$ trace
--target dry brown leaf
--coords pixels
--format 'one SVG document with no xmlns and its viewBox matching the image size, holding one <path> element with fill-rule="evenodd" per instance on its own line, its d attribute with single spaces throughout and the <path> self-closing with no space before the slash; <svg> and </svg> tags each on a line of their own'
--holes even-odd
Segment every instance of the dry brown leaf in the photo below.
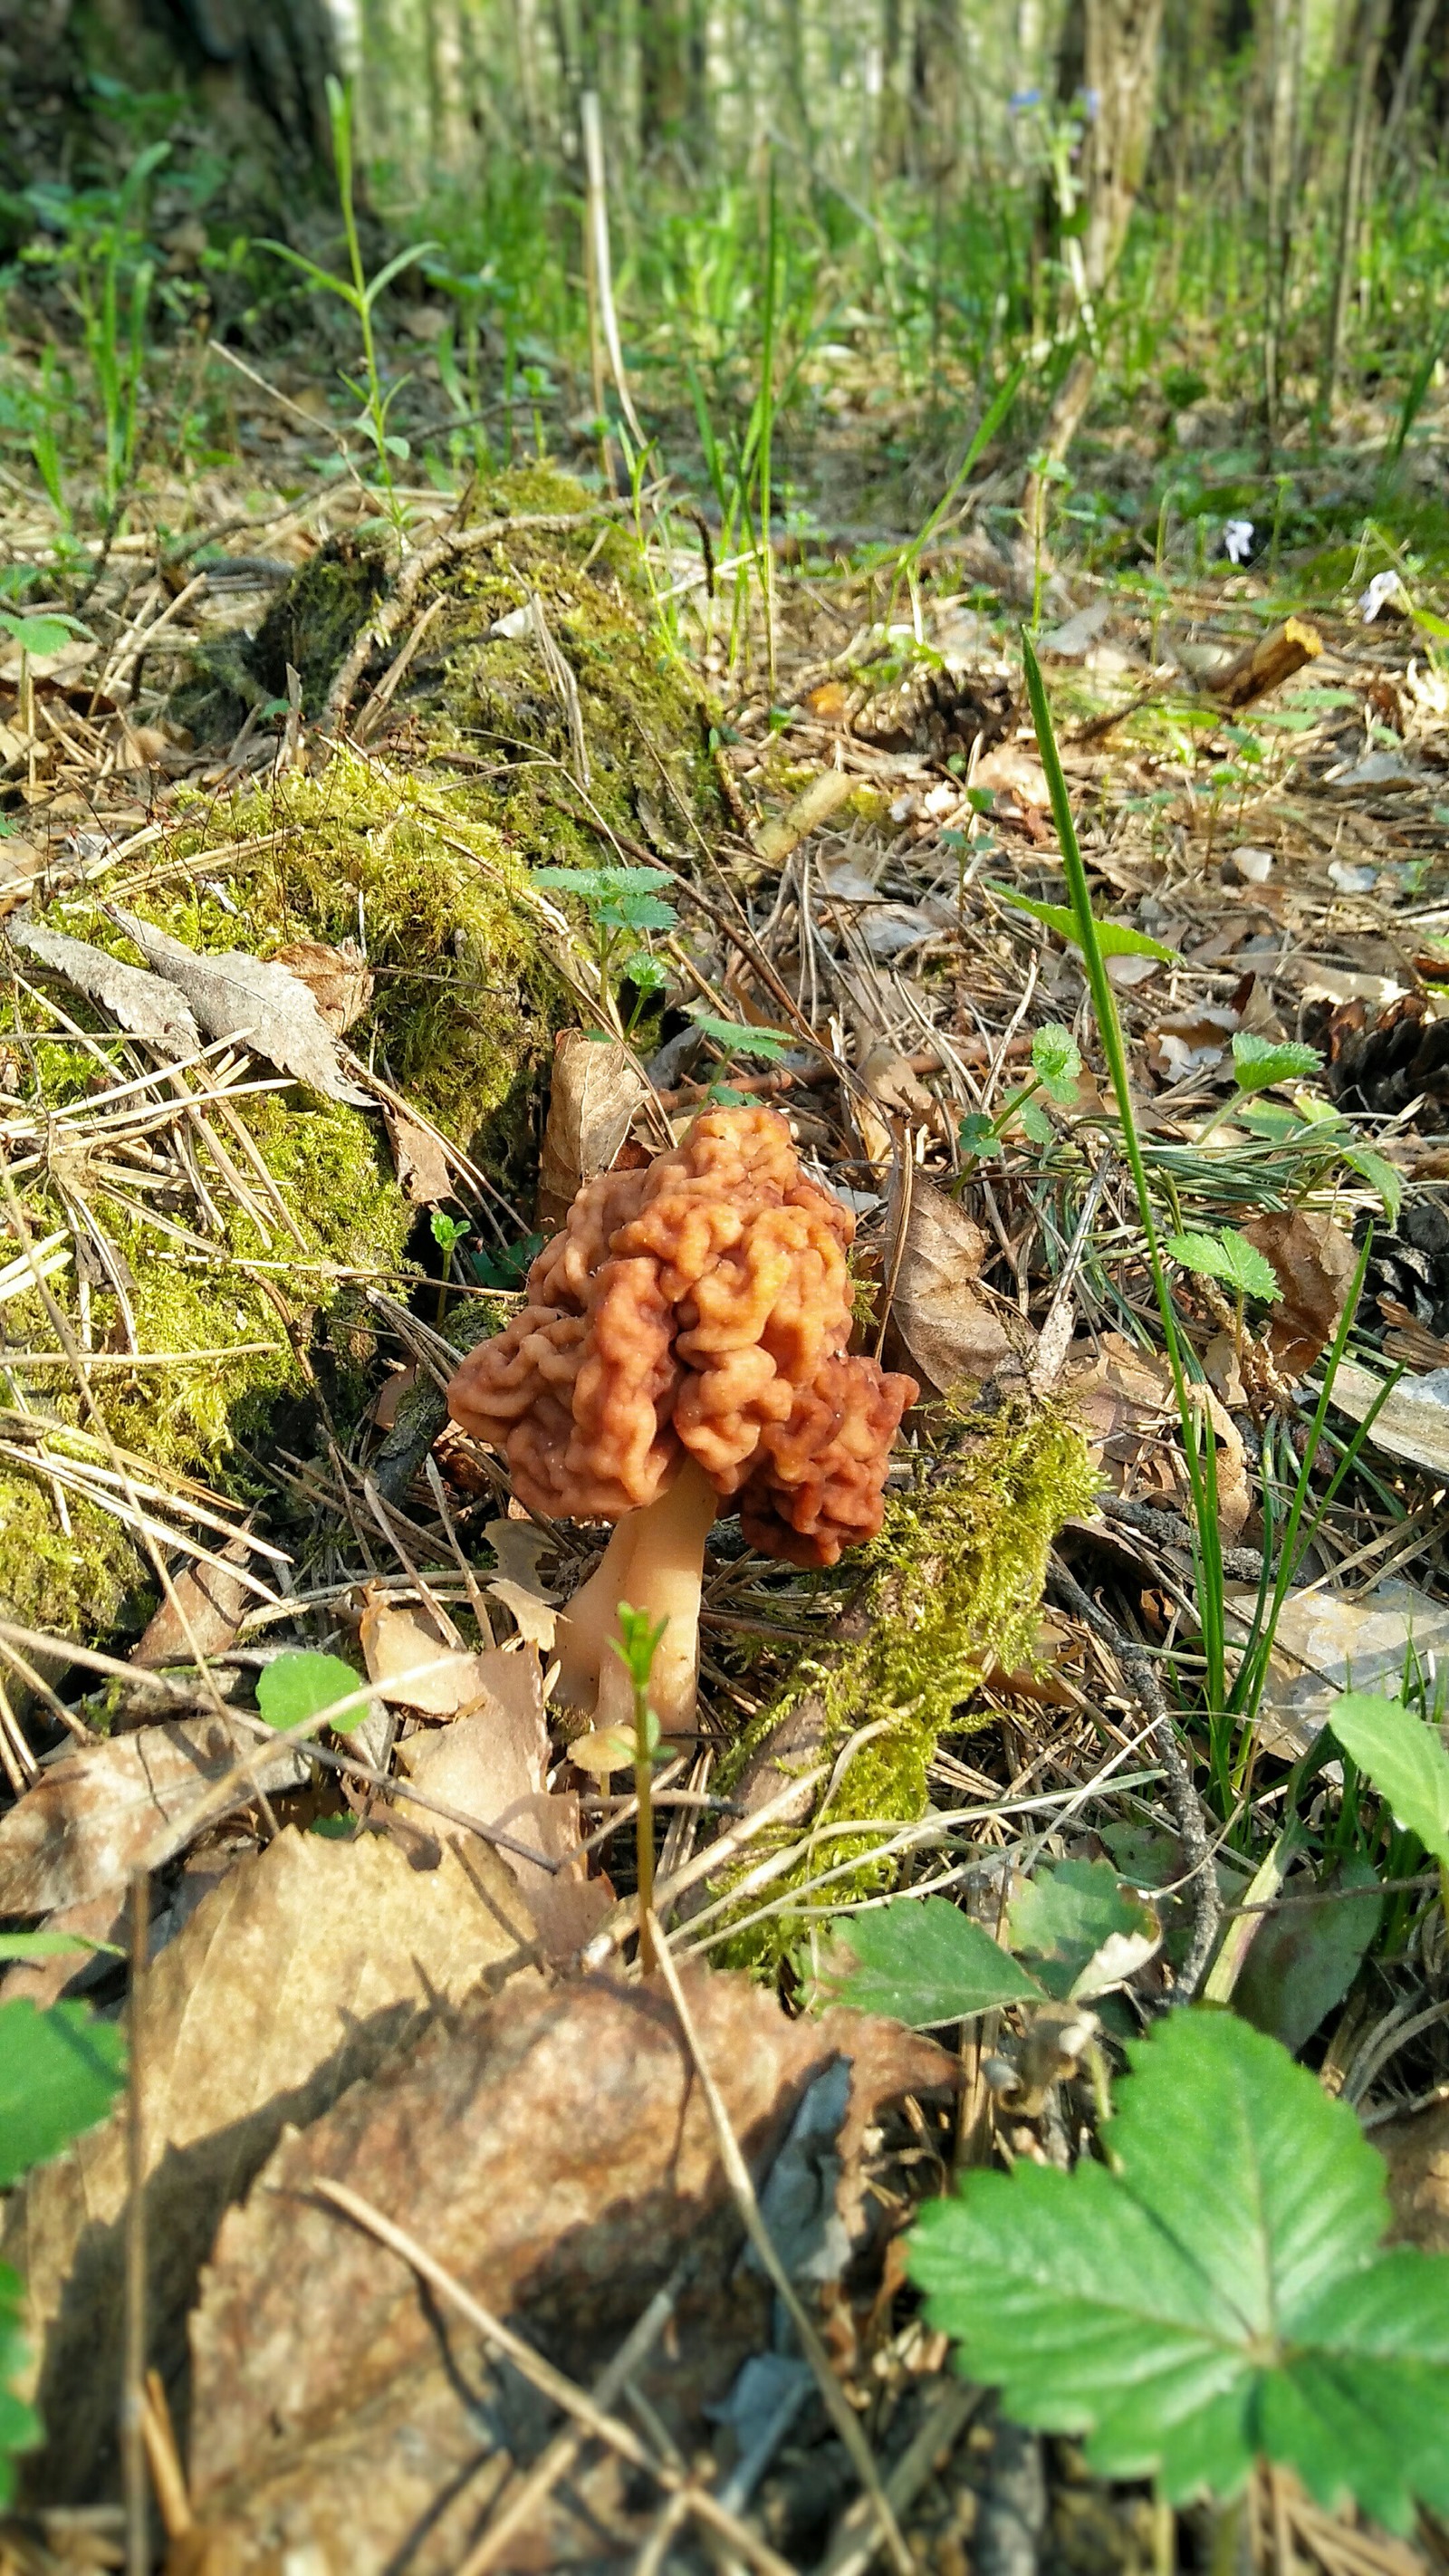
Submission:
<svg viewBox="0 0 1449 2576">
<path fill-rule="evenodd" d="M 537 1203 L 539 1224 L 547 1233 L 560 1225 L 581 1184 L 611 1167 L 648 1087 L 625 1046 L 616 1040 L 593 1038 L 579 1029 L 561 1031 L 555 1043 L 550 1100 L 541 1156 Z"/>
<path fill-rule="evenodd" d="M 1333 1699 L 1348 1687 L 1368 1692 L 1396 1689 L 1412 1644 L 1421 1661 L 1442 1660 L 1449 1649 L 1449 1609 L 1403 1578 L 1392 1578 L 1352 1597 L 1327 1589 L 1293 1589 L 1287 1593 L 1276 1624 L 1259 1721 L 1259 1738 L 1268 1751 L 1294 1761 L 1309 1748 L 1327 1721 Z M 1256 1587 L 1228 1587 L 1229 1635 L 1244 1636 L 1257 1608 Z"/>
<path fill-rule="evenodd" d="M 229 2576 L 255 2576 L 276 2565 L 279 2534 L 296 2560 L 376 2576 L 405 2556 L 410 2576 L 453 2576 L 498 2480 L 504 2444 L 520 2464 L 541 2446 L 548 2420 L 485 2368 L 470 2340 L 466 2370 L 407 2266 L 314 2196 L 315 2178 L 348 2182 L 411 2232 L 452 2275 L 587 2383 L 687 2248 L 697 2259 L 668 2354 L 641 2371 L 639 2384 L 688 2454 L 705 2432 L 702 2405 L 719 2399 L 768 2326 L 769 2285 L 737 2257 L 739 2236 L 708 2113 L 669 2000 L 655 1989 L 589 1977 L 543 1995 L 518 1985 L 487 2006 L 470 2007 L 278 2150 L 247 2201 L 224 2220 L 193 2326 L 192 2499 Z M 843 2170 L 835 2204 L 852 2232 L 871 2224 L 858 2187 L 862 2132 L 887 2099 L 953 2084 L 957 2071 L 944 2052 L 890 2023 L 841 2012 L 790 2022 L 772 1997 L 741 1976 L 691 1975 L 690 2010 L 742 2149 L 756 2172 L 778 2151 L 809 2083 L 843 2059 L 850 2070 L 849 2107 L 834 2146 Z M 529 2528 L 529 2565 L 558 2567 L 591 2550 L 564 2494 Z"/>
<path fill-rule="evenodd" d="M 349 938 L 336 945 L 306 939 L 273 951 L 273 960 L 307 985 L 328 1028 L 340 1037 L 363 1015 L 373 997 L 374 979 L 361 948 Z"/>
<path fill-rule="evenodd" d="M 429 1613 L 420 1606 L 395 1607 L 373 1599 L 368 1593 L 360 1623 L 360 1640 L 369 1680 L 377 1684 L 384 1700 L 436 1717 L 453 1718 L 477 1707 L 484 1694 L 483 1656 L 449 1648 Z"/>
<path fill-rule="evenodd" d="M 497 1577 L 486 1586 L 489 1597 L 498 1601 L 512 1615 L 520 1635 L 528 1645 L 547 1653 L 553 1649 L 559 1612 L 529 1587 L 516 1583 L 505 1577 Z"/>
<path fill-rule="evenodd" d="M 245 1535 L 228 1543 L 220 1552 L 222 1563 L 187 1563 L 172 1574 L 172 1598 L 163 1599 L 131 1653 L 130 1662 L 151 1669 L 221 1654 L 233 1643 L 243 1616 L 255 1597 L 241 1577 L 226 1570 L 228 1565 L 246 1566 L 252 1551 Z M 129 1722 L 123 1714 L 115 1722 L 123 1727 Z"/>
<path fill-rule="evenodd" d="M 891 1308 L 892 1323 L 926 1389 L 944 1394 L 966 1380 L 987 1381 L 1005 1364 L 1019 1365 L 1015 1347 L 977 1282 L 985 1244 L 980 1230 L 951 1199 L 916 1176 Z"/>
<path fill-rule="evenodd" d="M 13 833 L 0 839 L 0 918 L 11 913 L 29 900 L 37 875 L 45 868 L 44 852 L 30 841 Z"/>
<path fill-rule="evenodd" d="M 1124 1336 L 1109 1332 L 1068 1360 L 1061 1381 L 1078 1409 L 1095 1463 L 1102 1465 L 1115 1490 L 1177 1498 L 1182 1482 L 1177 1406 L 1167 1361 L 1136 1348 Z M 1236 1543 L 1251 1505 L 1242 1435 L 1216 1395 L 1206 1387 L 1195 1390 L 1198 1402 L 1207 1410 L 1216 1436 L 1220 1535 L 1227 1544 Z"/>
<path fill-rule="evenodd" d="M 1145 1035 L 1145 1057 L 1153 1072 L 1167 1082 L 1177 1082 L 1189 1074 L 1212 1073 L 1225 1062 L 1233 1037 L 1243 1025 L 1241 1013 L 1232 1007 L 1204 1004 L 1192 1010 L 1161 1018 Z"/>
<path fill-rule="evenodd" d="M 383 1118 L 394 1157 L 398 1181 L 406 1198 L 414 1205 L 435 1205 L 455 1195 L 455 1182 L 448 1157 L 441 1141 L 431 1130 L 389 1104 L 382 1103 Z"/>
<path fill-rule="evenodd" d="M 489 1665 L 491 1687 L 483 1707 L 440 1732 L 419 1733 L 398 1748 L 405 1769 L 429 1795 L 569 1866 L 553 1875 L 515 1854 L 506 1855 L 549 1958 L 561 1962 L 575 1956 L 599 1927 L 614 1898 L 608 1879 L 588 1879 L 586 1861 L 579 1855 L 580 1827 L 577 1795 L 546 1790 L 551 1750 L 545 1722 L 541 1671 L 536 1653 L 496 1653 L 478 1660 Z M 461 1833 L 441 1820 L 429 1820 L 442 1837 Z"/>
<path fill-rule="evenodd" d="M 310 989 L 285 967 L 241 951 L 197 952 L 148 921 L 116 908 L 109 915 L 141 951 L 149 964 L 184 996 L 197 1022 L 210 1039 L 237 1038 L 285 1073 L 334 1100 L 373 1106 L 373 1095 L 345 1079 L 334 1040 Z"/>
<path fill-rule="evenodd" d="M 201 1049 L 201 1035 L 187 1001 L 158 976 L 120 961 L 93 945 L 44 928 L 21 913 L 10 918 L 5 931 L 10 942 L 64 977 L 76 989 L 109 1011 L 126 1032 L 175 1057 L 190 1057 Z"/>
<path fill-rule="evenodd" d="M 175 1719 L 78 1748 L 54 1765 L 0 1819 L 0 1914 L 41 1915 L 112 1888 L 144 1859 L 152 1868 L 183 1847 L 210 1803 L 215 1784 L 259 1746 L 254 1727 L 217 1715 Z M 265 1745 L 253 1779 L 267 1793 L 298 1785 L 309 1773 L 303 1754 L 283 1744 Z M 238 1804 L 255 1794 L 244 1789 Z"/>
<path fill-rule="evenodd" d="M 1243 1225 L 1242 1235 L 1268 1260 L 1283 1290 L 1282 1302 L 1271 1310 L 1267 1328 L 1268 1347 L 1279 1370 L 1287 1377 L 1300 1378 L 1333 1340 L 1357 1265 L 1355 1246 L 1329 1215 L 1297 1211 L 1267 1213 Z"/>
<path fill-rule="evenodd" d="M 466 1860 L 447 1847 L 435 1868 L 415 1868 L 391 1841 L 370 1835 L 345 1844 L 288 1830 L 225 1877 L 153 1966 L 144 2003 L 140 2058 L 145 2072 L 149 2347 L 176 2398 L 184 2367 L 184 2318 L 223 2209 L 244 2194 L 287 2126 L 313 2120 L 444 2008 L 526 1964 L 533 1938 L 516 1889 L 494 1854 L 475 1841 Z M 112 2491 L 121 2328 L 122 2223 L 126 2193 L 125 2107 L 15 2193 L 6 2213 L 5 2254 L 26 2281 L 27 2336 L 34 2358 L 26 2391 L 36 2396 L 52 2439 L 27 2465 L 33 2491 L 54 2504 Z"/>
</svg>

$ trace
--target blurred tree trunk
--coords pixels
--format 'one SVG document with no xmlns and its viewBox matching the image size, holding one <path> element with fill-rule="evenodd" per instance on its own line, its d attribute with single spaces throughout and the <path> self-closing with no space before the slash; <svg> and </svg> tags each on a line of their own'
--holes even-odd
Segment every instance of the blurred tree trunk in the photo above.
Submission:
<svg viewBox="0 0 1449 2576">
<path fill-rule="evenodd" d="M 912 62 L 913 154 L 918 174 L 937 188 L 948 187 L 957 168 L 960 154 L 963 59 L 961 0 L 917 0 Z"/>
<path fill-rule="evenodd" d="M 200 126 L 227 162 L 227 182 L 208 210 L 253 230 L 286 231 L 332 189 L 324 79 L 338 67 L 327 0 L 5 0 L 0 13 L 0 159 L 11 188 L 39 179 L 106 183 L 131 162 L 137 147 L 134 132 L 109 113 L 92 75 L 122 76 L 132 93 L 179 92 L 187 100 L 188 122 Z"/>
<path fill-rule="evenodd" d="M 1081 0 L 1067 12 L 1063 28 L 1063 52 L 1073 44 L 1080 29 L 1088 121 L 1082 147 L 1084 337 L 1053 404 L 1023 495 L 1023 527 L 1034 546 L 1042 545 L 1047 491 L 1053 469 L 1062 465 L 1090 402 L 1097 368 L 1095 345 L 1096 307 L 1115 270 L 1147 164 L 1155 117 L 1164 0 Z"/>
<path fill-rule="evenodd" d="M 1354 19 L 1346 50 L 1356 65 L 1351 92 L 1330 297 L 1318 404 L 1325 425 L 1330 427 L 1338 389 L 1349 311 L 1358 265 L 1361 220 L 1370 159 L 1375 86 L 1388 20 L 1389 0 L 1362 0 Z"/>
</svg>

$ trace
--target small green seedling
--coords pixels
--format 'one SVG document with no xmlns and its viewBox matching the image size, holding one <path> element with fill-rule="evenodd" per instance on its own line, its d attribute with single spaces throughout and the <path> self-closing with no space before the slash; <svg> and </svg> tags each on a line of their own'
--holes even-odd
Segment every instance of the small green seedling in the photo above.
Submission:
<svg viewBox="0 0 1449 2576">
<path fill-rule="evenodd" d="M 1086 951 L 1082 923 L 1075 908 L 1024 896 L 1015 889 L 993 881 L 984 881 L 986 890 L 1008 906 L 1031 915 L 1062 938 L 1065 943 Z M 1128 925 L 1094 916 L 1093 947 L 1101 959 L 1127 955 L 1150 957 L 1167 964 L 1181 963 L 1178 952 Z"/>
<path fill-rule="evenodd" d="M 32 657 L 59 653 L 74 636 L 88 637 L 90 631 L 66 612 L 49 612 L 28 615 L 0 609 L 0 632 L 6 633 L 20 648 L 21 659 L 18 693 L 18 717 L 21 732 L 30 736 L 35 730 L 33 675 L 30 668 Z"/>
<path fill-rule="evenodd" d="M 1290 2470 L 1327 2510 L 1353 2502 L 1397 2532 L 1411 2528 L 1416 2499 L 1441 2516 L 1449 2509 L 1449 2258 L 1381 2244 L 1391 2219 L 1383 2164 L 1347 2103 L 1334 2099 L 1278 2045 L 1228 2012 L 1179 2010 L 1127 2050 L 1131 2068 L 1102 2141 L 1110 2163 L 1081 2160 L 1070 2174 L 1022 2159 L 1011 2174 L 968 2172 L 957 2194 L 925 2208 L 909 2241 L 909 2272 L 926 2293 L 929 2321 L 956 2339 L 962 2374 L 1000 2389 L 1004 2413 L 1033 2429 L 1085 2438 L 1087 2464 L 1100 2477 L 1154 2478 L 1166 2503 L 1237 2499 L 1260 2457 Z"/>
<path fill-rule="evenodd" d="M 431 1212 L 430 1231 L 443 1259 L 443 1274 L 439 1284 L 435 1322 L 440 1328 L 446 1311 L 447 1281 L 458 1248 L 472 1230 L 465 1220 L 452 1218 L 444 1210 L 435 1207 Z"/>
<path fill-rule="evenodd" d="M 532 882 L 543 889 L 572 894 L 584 904 L 593 934 L 602 1005 L 619 1019 L 614 983 L 628 976 L 640 997 L 629 1023 L 631 1031 L 651 992 L 660 988 L 658 980 L 641 987 L 640 974 L 647 976 L 656 964 L 642 942 L 642 934 L 672 930 L 678 918 L 674 905 L 663 898 L 662 890 L 674 881 L 667 870 L 644 866 L 620 866 L 589 868 L 543 867 L 532 871 Z"/>
<path fill-rule="evenodd" d="M 655 1656 L 668 1623 L 666 1618 L 652 1624 L 647 1613 L 620 1602 L 616 1613 L 620 1637 L 613 1645 L 629 1676 L 633 1695 L 633 1763 L 637 1806 L 636 1835 L 640 1966 L 647 1976 L 656 1965 L 650 1921 L 653 1899 L 653 1843 L 652 1770 L 662 1755 L 659 1720 L 647 1697 Z"/>
<path fill-rule="evenodd" d="M 267 1724 L 281 1731 L 290 1731 L 318 1718 L 340 1701 L 352 1697 L 355 1703 L 328 1720 L 334 1732 L 347 1732 L 363 1722 L 369 1714 L 369 1703 L 355 1699 L 361 1685 L 359 1675 L 337 1656 L 309 1650 L 286 1651 L 262 1669 L 257 1686 L 258 1711 Z"/>
<path fill-rule="evenodd" d="M 1162 1249 L 1192 1274 L 1220 1282 L 1232 1290 L 1238 1299 L 1240 1312 L 1243 1300 L 1249 1296 L 1269 1303 L 1278 1301 L 1283 1291 L 1270 1263 L 1258 1250 L 1230 1228 L 1224 1227 L 1213 1234 L 1192 1229 L 1165 1236 Z"/>
<path fill-rule="evenodd" d="M 1223 1119 L 1239 1110 L 1244 1099 L 1281 1084 L 1321 1074 L 1324 1062 L 1318 1049 L 1298 1041 L 1274 1040 L 1246 1031 L 1237 1031 L 1232 1042 L 1236 1089 L 1212 1113 L 1198 1133 L 1197 1141 L 1200 1145 Z"/>
<path fill-rule="evenodd" d="M 967 1114 L 958 1127 L 958 1144 L 964 1160 L 985 1159 L 1002 1153 L 1005 1131 L 1015 1120 L 1032 1143 L 1042 1148 L 1053 1141 L 1052 1123 L 1037 1103 L 1036 1094 L 1043 1093 L 1060 1108 L 1073 1105 L 1082 1068 L 1082 1057 L 1070 1030 L 1060 1024 L 1048 1024 L 1034 1033 L 1031 1052 L 1032 1080 L 1010 1094 L 994 1117 L 979 1112 Z"/>
</svg>

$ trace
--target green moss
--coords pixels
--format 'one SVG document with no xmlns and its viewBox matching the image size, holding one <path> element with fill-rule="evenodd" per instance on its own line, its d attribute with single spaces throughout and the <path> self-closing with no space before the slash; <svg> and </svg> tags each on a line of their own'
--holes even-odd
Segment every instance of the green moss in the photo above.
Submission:
<svg viewBox="0 0 1449 2576">
<path fill-rule="evenodd" d="M 230 630 L 197 647 L 194 672 L 171 698 L 171 714 L 200 740 L 233 739 L 249 710 L 286 696 L 289 665 L 300 678 L 303 712 L 310 718 L 320 714 L 331 677 L 380 597 L 386 582 L 386 564 L 381 544 L 343 535 L 322 546 L 278 593 L 254 636 Z"/>
<path fill-rule="evenodd" d="M 872 1549 L 865 1598 L 849 1624 L 860 1633 L 835 1653 L 802 1666 L 786 1693 L 763 1712 L 723 1764 L 717 1783 L 725 1795 L 793 1712 L 814 1703 L 809 1762 L 828 1761 L 828 1802 L 814 1814 L 800 1858 L 763 1892 L 769 1901 L 847 1861 L 861 1865 L 792 1914 L 777 1914 L 736 1934 L 725 1955 L 736 1965 L 772 1964 L 798 1934 L 800 1914 L 825 1910 L 891 1883 L 896 1863 L 875 1859 L 881 1837 L 832 1830 L 855 1819 L 915 1820 L 927 1809 L 927 1767 L 940 1733 L 971 1723 L 961 1710 L 988 1672 L 1029 1661 L 1051 1542 L 1067 1517 L 1090 1509 L 1097 1481 L 1079 1430 L 1055 1409 L 1009 1407 L 931 1489 L 890 1503 L 884 1530 Z M 757 1836 L 742 1861 L 709 1892 L 716 1898 L 764 1857 L 771 1845 Z M 875 1729 L 858 1749 L 847 1753 L 851 1737 Z"/>
</svg>

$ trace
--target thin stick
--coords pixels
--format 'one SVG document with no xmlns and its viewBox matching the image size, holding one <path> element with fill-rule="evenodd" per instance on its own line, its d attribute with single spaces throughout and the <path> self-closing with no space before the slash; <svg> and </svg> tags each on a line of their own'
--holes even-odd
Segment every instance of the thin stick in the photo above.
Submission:
<svg viewBox="0 0 1449 2576">
<path fill-rule="evenodd" d="M 148 2489 L 144 2427 L 146 2408 L 146 2146 L 144 2128 L 142 2030 L 149 1943 L 150 1875 L 144 1868 L 133 1871 L 130 1886 L 130 1961 L 128 2019 L 127 2197 L 124 2236 L 125 2317 L 120 2426 L 125 2514 L 127 2576 L 150 2576 Z"/>
<path fill-rule="evenodd" d="M 527 2381 L 596 2438 L 669 2491 L 687 2495 L 690 2511 L 724 2535 L 765 2576 L 799 2576 L 796 2570 L 706 2490 L 696 2486 L 667 2463 L 658 2460 L 632 2428 L 607 2411 L 485 2308 L 412 2237 L 348 2187 L 328 2179 L 318 2179 L 312 2187 L 319 2195 L 401 2257 L 499 2353 L 512 2362 Z"/>
<path fill-rule="evenodd" d="M 872 2503 L 881 2536 L 899 2576 L 913 2576 L 915 2564 L 905 2544 L 864 2432 L 830 2365 L 830 2361 L 765 2224 L 748 2168 L 730 2123 L 727 2109 L 703 2054 L 683 1992 L 677 1968 L 655 1924 L 658 1968 L 667 1986 L 708 2108 L 726 2177 L 744 2230 L 788 2313 L 831 2420 Z"/>
</svg>

